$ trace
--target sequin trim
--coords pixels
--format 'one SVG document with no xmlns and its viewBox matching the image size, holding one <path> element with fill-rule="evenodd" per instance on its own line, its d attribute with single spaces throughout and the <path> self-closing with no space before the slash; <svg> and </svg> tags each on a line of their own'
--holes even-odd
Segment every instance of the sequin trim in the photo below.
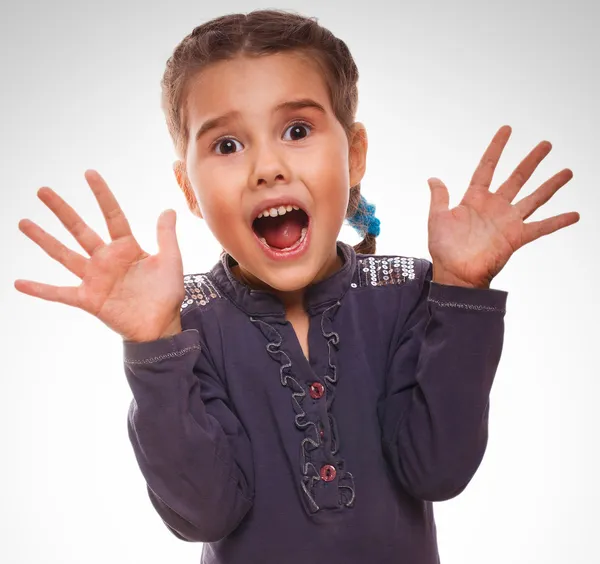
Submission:
<svg viewBox="0 0 600 564">
<path fill-rule="evenodd" d="M 184 276 L 185 297 L 181 305 L 180 310 L 181 313 L 195 305 L 205 306 L 212 300 L 223 297 L 218 290 L 216 286 L 207 274 L 192 274 Z"/>
<path fill-rule="evenodd" d="M 415 258 L 411 257 L 397 256 L 371 256 L 357 256 L 358 283 L 351 283 L 352 288 L 370 286 L 384 286 L 392 284 L 403 284 L 408 280 L 415 279 Z"/>
<path fill-rule="evenodd" d="M 201 349 L 200 345 L 194 345 L 180 350 L 145 359 L 140 359 L 138 360 L 125 357 L 124 362 L 131 365 L 150 364 L 158 362 L 165 359 L 183 356 L 189 352 L 193 350 L 199 350 Z"/>
<path fill-rule="evenodd" d="M 446 302 L 430 298 L 428 301 L 432 302 L 436 304 L 441 307 L 452 307 L 457 308 L 474 310 L 481 311 L 493 311 L 503 313 L 505 313 L 505 308 L 501 308 L 490 306 L 471 304 L 466 304 L 458 302 Z"/>
</svg>

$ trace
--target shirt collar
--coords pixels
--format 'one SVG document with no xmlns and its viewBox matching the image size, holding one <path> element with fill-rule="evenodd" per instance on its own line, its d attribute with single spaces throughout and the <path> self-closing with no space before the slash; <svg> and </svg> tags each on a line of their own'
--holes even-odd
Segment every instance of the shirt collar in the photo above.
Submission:
<svg viewBox="0 0 600 564">
<path fill-rule="evenodd" d="M 233 274 L 231 268 L 237 264 L 234 258 L 226 252 L 223 252 L 219 262 L 211 269 L 210 274 L 222 292 L 242 310 L 248 315 L 259 316 L 285 316 L 285 309 L 283 304 L 276 295 L 264 290 L 255 290 L 238 280 Z M 320 312 L 328 305 L 341 299 L 349 288 L 356 273 L 356 254 L 353 247 L 341 241 L 336 242 L 338 256 L 342 257 L 343 265 L 337 271 L 327 278 L 309 286 L 305 293 L 305 308 L 310 315 Z"/>
</svg>

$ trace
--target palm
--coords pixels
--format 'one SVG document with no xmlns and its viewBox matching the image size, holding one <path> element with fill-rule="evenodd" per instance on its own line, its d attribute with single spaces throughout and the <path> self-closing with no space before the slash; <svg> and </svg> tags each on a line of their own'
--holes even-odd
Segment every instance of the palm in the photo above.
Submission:
<svg viewBox="0 0 600 564">
<path fill-rule="evenodd" d="M 444 265 L 463 280 L 482 280 L 491 272 L 499 272 L 513 252 L 523 245 L 523 223 L 510 204 L 495 194 L 488 193 L 449 210 L 440 211 L 431 218 L 429 240 L 429 246 L 432 256 L 444 256 Z"/>
<path fill-rule="evenodd" d="M 579 214 L 572 212 L 535 222 L 523 222 L 573 176 L 568 168 L 554 176 L 529 196 L 513 205 L 512 201 L 526 181 L 551 148 L 550 143 L 542 142 L 524 159 L 506 182 L 495 192 L 489 191 L 494 169 L 511 132 L 510 128 L 505 126 L 499 130 L 480 163 L 460 204 L 452 209 L 448 208 L 448 192 L 444 184 L 437 179 L 430 179 L 431 195 L 431 207 L 429 217 L 429 249 L 435 267 L 459 280 L 474 286 L 487 286 L 491 280 L 504 266 L 510 257 L 517 249 L 534 240 L 578 221 Z"/>
<path fill-rule="evenodd" d="M 77 293 L 80 307 L 94 315 L 122 335 L 141 335 L 145 329 L 159 325 L 164 312 L 148 305 L 152 303 L 171 303 L 178 306 L 183 298 L 178 290 L 180 285 L 175 286 L 175 282 L 182 282 L 182 273 L 177 268 L 167 271 L 168 267 L 159 256 L 152 256 L 142 251 L 133 236 L 114 241 L 107 246 L 97 251 L 90 259 Z"/>
<path fill-rule="evenodd" d="M 58 195 L 49 189 L 40 189 L 39 196 L 55 213 L 91 257 L 86 258 L 67 248 L 32 222 L 25 220 L 20 223 L 21 230 L 48 253 L 81 279 L 79 287 L 57 287 L 29 281 L 16 281 L 15 286 L 22 292 L 51 301 L 56 301 L 80 308 L 94 315 L 126 339 L 135 340 L 152 340 L 160 337 L 168 327 L 178 320 L 179 306 L 183 298 L 182 263 L 174 232 L 161 216 L 158 231 L 160 252 L 155 256 L 143 251 L 131 233 L 127 220 L 102 178 L 96 173 L 87 173 L 86 177 L 95 194 L 107 221 L 112 240 L 107 246 Z"/>
</svg>

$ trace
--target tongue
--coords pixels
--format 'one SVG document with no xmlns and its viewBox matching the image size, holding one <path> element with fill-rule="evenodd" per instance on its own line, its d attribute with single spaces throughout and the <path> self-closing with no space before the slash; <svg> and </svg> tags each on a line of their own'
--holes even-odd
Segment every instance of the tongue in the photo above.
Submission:
<svg viewBox="0 0 600 564">
<path fill-rule="evenodd" d="M 259 236 L 263 236 L 269 246 L 280 249 L 291 247 L 298 241 L 301 235 L 301 231 L 302 227 L 301 223 L 294 218 L 289 213 L 282 216 L 278 216 L 273 218 L 265 218 L 261 223 Z"/>
</svg>

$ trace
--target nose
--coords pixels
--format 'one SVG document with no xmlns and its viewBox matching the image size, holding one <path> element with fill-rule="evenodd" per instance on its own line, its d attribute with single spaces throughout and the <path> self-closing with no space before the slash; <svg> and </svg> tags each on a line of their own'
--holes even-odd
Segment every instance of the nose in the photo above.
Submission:
<svg viewBox="0 0 600 564">
<path fill-rule="evenodd" d="M 257 149 L 250 177 L 250 184 L 252 188 L 264 188 L 278 183 L 290 181 L 290 171 L 287 164 L 282 150 L 271 145 L 265 144 Z"/>
</svg>

